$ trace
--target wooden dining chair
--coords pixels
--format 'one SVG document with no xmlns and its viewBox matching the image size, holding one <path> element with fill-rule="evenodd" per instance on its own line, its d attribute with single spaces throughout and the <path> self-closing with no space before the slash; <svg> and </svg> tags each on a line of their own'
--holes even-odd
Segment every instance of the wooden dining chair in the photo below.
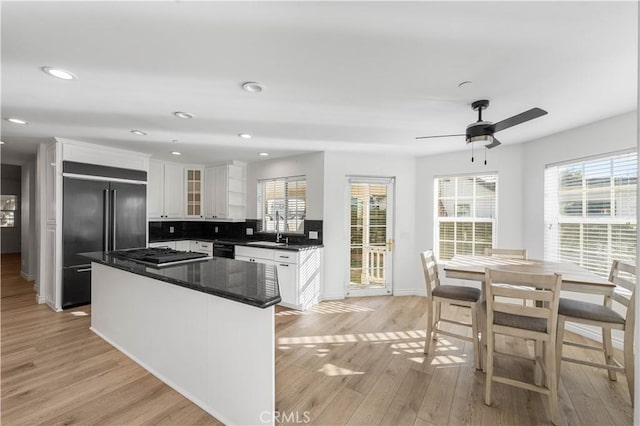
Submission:
<svg viewBox="0 0 640 426">
<path fill-rule="evenodd" d="M 636 266 L 617 260 L 613 260 L 608 280 L 617 286 L 613 296 L 603 296 L 602 304 L 589 303 L 570 299 L 561 298 L 559 304 L 558 336 L 557 345 L 557 365 L 558 377 L 560 373 L 561 361 L 571 362 L 594 367 L 607 369 L 610 380 L 616 381 L 616 371 L 622 372 L 626 375 L 632 406 L 634 405 L 634 359 L 633 355 L 635 314 L 635 290 Z M 564 327 L 566 322 L 578 323 L 601 328 L 603 340 L 599 346 L 581 344 L 564 339 Z M 563 345 L 567 345 L 604 352 L 605 364 L 591 362 L 563 356 Z M 611 335 L 611 329 L 624 331 L 624 364 L 620 364 L 614 357 Z M 612 301 L 620 304 L 626 312 L 624 317 L 612 309 Z"/>
<path fill-rule="evenodd" d="M 427 297 L 427 326 L 424 353 L 428 354 L 431 341 L 436 339 L 437 334 L 445 335 L 459 339 L 472 342 L 474 353 L 474 361 L 476 369 L 480 369 L 481 363 L 481 353 L 479 349 L 478 323 L 479 304 L 481 300 L 481 290 L 473 287 L 450 285 L 441 285 L 439 280 L 438 267 L 432 249 L 420 253 L 426 285 Z M 444 318 L 441 314 L 441 304 L 448 304 L 467 307 L 471 309 L 471 323 L 465 323 Z M 441 323 L 448 323 L 471 328 L 471 337 L 440 329 Z"/>
<path fill-rule="evenodd" d="M 541 393 L 549 397 L 552 424 L 559 425 L 559 416 L 556 365 L 556 340 L 559 296 L 562 279 L 560 274 L 535 274 L 505 271 L 487 268 L 485 272 L 486 294 L 486 339 L 486 367 L 485 404 L 491 405 L 492 382 L 497 382 Z M 494 355 L 509 355 L 521 358 L 520 355 L 497 352 L 495 346 L 495 338 L 497 334 L 535 341 L 535 353 L 534 364 L 544 372 L 544 379 L 541 385 L 534 384 L 496 375 L 494 371 Z M 532 306 L 524 306 L 508 299 L 533 301 Z M 509 284 L 508 288 L 501 284 Z"/>
<path fill-rule="evenodd" d="M 510 249 L 488 248 L 484 248 L 484 256 L 492 256 L 506 258 L 521 259 L 526 260 L 528 257 L 526 249 Z"/>
</svg>

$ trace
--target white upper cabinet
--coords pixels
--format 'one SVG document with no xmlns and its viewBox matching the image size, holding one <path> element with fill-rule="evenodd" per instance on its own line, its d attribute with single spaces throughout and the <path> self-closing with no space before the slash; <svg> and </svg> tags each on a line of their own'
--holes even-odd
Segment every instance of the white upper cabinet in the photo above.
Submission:
<svg viewBox="0 0 640 426">
<path fill-rule="evenodd" d="M 247 166 L 235 164 L 229 164 L 227 165 L 213 166 L 205 168 L 205 202 L 204 214 L 207 219 L 224 220 L 246 220 L 246 182 L 245 175 Z"/>
<path fill-rule="evenodd" d="M 233 221 L 241 221 L 246 219 L 246 165 L 242 163 L 237 163 L 206 167 L 190 166 L 155 160 L 150 160 L 149 164 L 148 185 L 148 215 L 150 219 L 199 219 Z"/>
<path fill-rule="evenodd" d="M 155 218 L 180 219 L 184 217 L 184 167 L 180 164 L 151 160 L 149 164 L 148 185 L 148 217 Z"/>
</svg>

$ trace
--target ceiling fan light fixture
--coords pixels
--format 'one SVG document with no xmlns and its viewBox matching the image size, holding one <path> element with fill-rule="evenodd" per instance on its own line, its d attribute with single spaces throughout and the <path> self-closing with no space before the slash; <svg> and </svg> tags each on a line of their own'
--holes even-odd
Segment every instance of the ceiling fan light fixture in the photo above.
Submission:
<svg viewBox="0 0 640 426">
<path fill-rule="evenodd" d="M 477 135 L 479 136 L 474 136 L 467 139 L 467 143 L 473 143 L 477 142 L 480 143 L 485 146 L 491 145 L 494 141 L 494 137 L 491 135 Z"/>
</svg>

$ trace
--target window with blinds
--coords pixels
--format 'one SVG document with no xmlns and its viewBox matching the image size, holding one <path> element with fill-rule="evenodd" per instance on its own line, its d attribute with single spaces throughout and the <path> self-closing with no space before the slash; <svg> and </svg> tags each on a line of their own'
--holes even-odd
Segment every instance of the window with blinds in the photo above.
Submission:
<svg viewBox="0 0 640 426">
<path fill-rule="evenodd" d="M 497 175 L 493 174 L 471 176 L 470 175 L 439 177 L 434 180 L 435 208 L 435 219 L 434 245 L 437 257 L 441 260 L 450 260 L 455 254 L 478 255 L 483 254 L 485 248 L 492 247 L 495 234 L 497 203 Z"/>
<path fill-rule="evenodd" d="M 575 263 L 601 276 L 608 276 L 612 260 L 617 259 L 635 263 L 637 232 L 636 199 L 637 177 L 637 153 L 626 151 L 601 157 L 546 166 L 544 181 L 545 259 Z"/>
<path fill-rule="evenodd" d="M 257 190 L 257 200 L 258 218 L 261 222 L 261 232 L 304 233 L 304 220 L 306 217 L 306 190 L 307 188 L 305 176 L 296 176 L 271 179 L 259 180 Z"/>
</svg>

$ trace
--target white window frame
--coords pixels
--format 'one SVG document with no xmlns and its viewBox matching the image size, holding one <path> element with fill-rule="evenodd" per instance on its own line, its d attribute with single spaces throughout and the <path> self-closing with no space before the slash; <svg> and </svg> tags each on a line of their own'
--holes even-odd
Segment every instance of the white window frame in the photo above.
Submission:
<svg viewBox="0 0 640 426">
<path fill-rule="evenodd" d="M 257 217 L 260 224 L 260 232 L 263 233 L 275 234 L 278 230 L 274 229 L 267 229 L 267 218 L 265 214 L 265 205 L 264 184 L 281 181 L 285 186 L 284 210 L 282 213 L 283 218 L 280 224 L 282 229 L 281 234 L 304 234 L 304 223 L 307 214 L 308 186 L 306 175 L 298 175 L 300 176 L 276 177 L 278 178 L 259 179 L 257 182 Z M 304 181 L 305 185 L 304 211 L 300 227 L 293 231 L 288 230 L 289 214 L 289 203 L 288 186 L 290 183 Z"/>
<path fill-rule="evenodd" d="M 578 260 L 577 264 L 599 275 L 607 277 L 610 264 L 614 259 L 612 247 L 612 227 L 616 225 L 626 225 L 635 226 L 636 232 L 632 233 L 636 238 L 636 242 L 632 246 L 637 248 L 637 215 L 616 215 L 616 205 L 615 180 L 609 174 L 609 215 L 588 216 L 588 200 L 589 191 L 586 187 L 586 176 L 582 175 L 581 196 L 581 216 L 573 215 L 563 215 L 560 211 L 560 168 L 570 166 L 583 166 L 590 162 L 608 160 L 612 165 L 615 158 L 628 157 L 630 161 L 636 161 L 636 187 L 637 183 L 637 153 L 635 149 L 630 149 L 546 165 L 544 179 L 544 260 L 564 262 L 572 262 L 576 260 L 561 256 L 560 225 L 567 224 L 581 225 L 578 237 L 578 249 L 573 251 L 577 253 Z M 604 264 L 599 268 L 588 260 L 588 252 L 585 248 L 585 225 L 607 225 L 607 252 L 598 251 L 598 257 L 604 256 Z M 635 263 L 636 253 L 632 253 L 627 258 L 621 259 Z M 635 206 L 637 201 L 637 192 L 633 192 L 636 198 L 631 205 Z"/>
<path fill-rule="evenodd" d="M 442 263 L 446 263 L 448 261 L 441 259 L 440 252 L 440 223 L 472 222 L 474 227 L 476 223 L 492 223 L 491 247 L 495 246 L 497 238 L 498 208 L 499 178 L 498 172 L 493 172 L 449 175 L 435 176 L 433 184 L 434 186 L 434 209 L 433 213 L 434 217 L 434 228 L 433 232 L 434 238 L 434 253 L 437 259 Z M 495 177 L 496 186 L 495 189 L 495 199 L 494 214 L 492 218 L 485 218 L 472 216 L 456 217 L 439 217 L 439 183 L 440 179 L 449 179 L 468 178 L 470 177 Z M 454 183 L 455 193 L 453 197 L 455 204 L 454 212 L 458 210 L 458 185 Z M 472 244 L 472 253 L 476 255 L 481 255 L 485 253 L 474 253 L 476 243 L 473 239 L 469 242 Z M 475 206 L 476 194 L 476 186 L 474 183 L 474 193 L 472 198 Z M 456 245 L 454 245 L 454 256 L 457 254 Z M 455 235 L 455 225 L 454 228 L 454 242 L 457 241 Z"/>
</svg>

